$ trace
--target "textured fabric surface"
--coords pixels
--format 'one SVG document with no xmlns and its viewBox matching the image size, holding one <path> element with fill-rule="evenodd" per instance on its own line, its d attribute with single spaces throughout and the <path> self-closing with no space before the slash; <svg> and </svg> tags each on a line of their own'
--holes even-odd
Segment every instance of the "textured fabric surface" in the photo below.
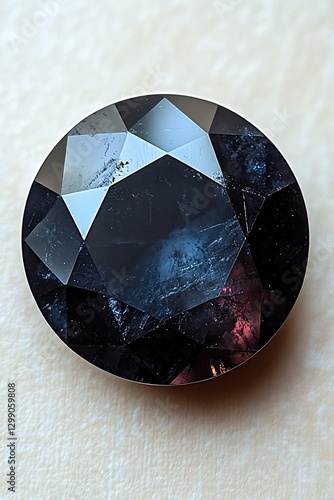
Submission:
<svg viewBox="0 0 334 500">
<path fill-rule="evenodd" d="M 215 498 L 251 499 L 330 499 L 334 497 L 333 462 L 333 300 L 334 204 L 333 200 L 334 116 L 333 86 L 334 66 L 334 6 L 332 0 L 288 0 L 152 1 L 32 0 L 28 2 L 3 0 L 0 5 L 1 189 L 0 204 L 1 209 L 0 422 L 0 498 L 7 498 L 7 466 L 6 382 L 17 383 L 17 499 L 118 499 L 191 500 Z M 310 263 L 304 287 L 291 316 L 272 342 L 245 365 L 213 382 L 180 388 L 147 387 L 119 380 L 89 365 L 65 347 L 50 330 L 37 309 L 25 279 L 20 254 L 20 226 L 24 202 L 33 179 L 41 163 L 63 134 L 88 114 L 105 105 L 134 95 L 157 92 L 190 94 L 223 104 L 249 119 L 275 142 L 294 170 L 306 198 L 309 213 L 312 239 Z"/>
</svg>

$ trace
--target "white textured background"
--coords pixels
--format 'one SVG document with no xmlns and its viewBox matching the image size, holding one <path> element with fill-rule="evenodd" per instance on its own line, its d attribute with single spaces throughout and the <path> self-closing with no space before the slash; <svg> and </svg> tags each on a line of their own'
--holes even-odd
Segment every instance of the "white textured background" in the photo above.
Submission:
<svg viewBox="0 0 334 500">
<path fill-rule="evenodd" d="M 196 500 L 216 498 L 247 499 L 334 499 L 333 457 L 333 370 L 334 366 L 333 309 L 334 137 L 334 5 L 332 0 L 188 0 L 98 0 L 94 2 L 86 0 L 0 0 L 0 107 L 1 208 L 0 413 L 0 496 L 7 499 L 6 482 L 6 382 L 13 381 L 17 383 L 18 461 L 17 499 L 111 499 Z M 183 388 L 150 388 L 115 379 L 78 358 L 55 337 L 39 313 L 24 278 L 20 254 L 20 220 L 29 187 L 41 163 L 63 134 L 86 115 L 108 104 L 130 96 L 164 91 L 194 95 L 231 107 L 268 134 L 289 161 L 303 189 L 308 206 L 312 236 L 311 258 L 305 286 L 291 317 L 271 344 L 243 367 L 211 383 Z"/>
</svg>

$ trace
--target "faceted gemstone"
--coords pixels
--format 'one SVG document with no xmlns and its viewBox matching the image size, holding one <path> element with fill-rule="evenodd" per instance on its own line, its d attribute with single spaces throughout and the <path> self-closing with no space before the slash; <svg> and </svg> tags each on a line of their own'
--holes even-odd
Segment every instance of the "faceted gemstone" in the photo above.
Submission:
<svg viewBox="0 0 334 500">
<path fill-rule="evenodd" d="M 270 340 L 287 317 L 301 289 L 308 255 L 308 223 L 303 197 L 291 169 L 274 145 L 256 128 L 238 115 L 213 103 L 189 97 L 170 95 L 153 95 L 126 100 L 99 110 L 76 125 L 57 145 L 44 162 L 34 181 L 26 205 L 22 230 L 24 262 L 29 283 L 38 305 L 51 327 L 71 349 L 100 368 L 126 379 L 150 384 L 179 385 L 210 379 L 226 372 L 246 361 Z"/>
</svg>

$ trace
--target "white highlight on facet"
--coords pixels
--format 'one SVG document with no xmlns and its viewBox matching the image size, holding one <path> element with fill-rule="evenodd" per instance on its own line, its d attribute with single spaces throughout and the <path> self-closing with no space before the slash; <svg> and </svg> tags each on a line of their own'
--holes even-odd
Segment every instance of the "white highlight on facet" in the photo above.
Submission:
<svg viewBox="0 0 334 500">
<path fill-rule="evenodd" d="M 225 185 L 224 178 L 214 150 L 208 135 L 206 134 L 201 137 L 177 149 L 170 152 L 169 155 L 179 160 L 200 172 L 221 185 Z"/>
<path fill-rule="evenodd" d="M 83 238 L 85 239 L 108 190 L 108 187 L 101 188 L 72 193 L 64 195 L 63 196 L 64 201 Z"/>
<path fill-rule="evenodd" d="M 121 165 L 121 168 L 116 168 L 114 182 L 119 181 L 162 157 L 167 153 L 146 141 L 130 133 L 128 133 L 122 150 L 119 157 L 119 161 Z"/>
<path fill-rule="evenodd" d="M 61 194 L 67 194 L 104 187 L 108 187 L 115 183 L 165 155 L 165 152 L 151 144 L 128 132 L 124 133 L 89 135 L 83 135 L 69 136 L 66 152 L 62 187 Z"/>
<path fill-rule="evenodd" d="M 116 164 L 123 146 L 126 139 L 126 133 L 88 135 L 83 135 L 69 136 L 68 139 L 65 159 L 62 189 L 61 194 L 65 194 L 97 188 L 109 186 L 112 180 L 113 165 Z"/>
<path fill-rule="evenodd" d="M 171 151 L 200 137 L 207 133 L 182 112 L 165 97 L 150 111 L 130 129 L 132 133 L 167 152 Z"/>
</svg>

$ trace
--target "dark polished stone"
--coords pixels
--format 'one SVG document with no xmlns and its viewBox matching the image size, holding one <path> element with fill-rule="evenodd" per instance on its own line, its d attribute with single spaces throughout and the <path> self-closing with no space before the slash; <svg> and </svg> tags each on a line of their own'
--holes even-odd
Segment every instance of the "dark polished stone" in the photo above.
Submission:
<svg viewBox="0 0 334 500">
<path fill-rule="evenodd" d="M 99 110 L 77 124 L 57 145 L 47 158 L 36 177 L 28 197 L 23 222 L 23 257 L 30 287 L 45 318 L 62 340 L 79 355 L 103 369 L 121 377 L 150 384 L 177 385 L 213 378 L 243 363 L 268 342 L 284 322 L 297 297 L 303 282 L 308 254 L 308 222 L 302 195 L 291 169 L 274 145 L 255 127 L 238 115 L 213 103 L 189 97 L 170 95 L 154 95 L 129 99 Z"/>
</svg>

